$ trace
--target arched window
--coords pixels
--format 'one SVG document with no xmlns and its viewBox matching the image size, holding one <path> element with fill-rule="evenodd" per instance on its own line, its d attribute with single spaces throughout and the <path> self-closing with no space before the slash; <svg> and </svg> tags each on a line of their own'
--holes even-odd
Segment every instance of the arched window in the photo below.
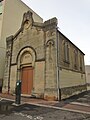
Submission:
<svg viewBox="0 0 90 120">
<path fill-rule="evenodd" d="M 83 64 L 82 60 L 82 56 L 80 54 L 80 69 L 82 72 L 82 62 Z"/>
<path fill-rule="evenodd" d="M 65 43 L 64 44 L 64 56 L 65 62 L 69 62 L 69 46 L 67 42 Z"/>
<path fill-rule="evenodd" d="M 74 50 L 74 68 L 77 69 L 78 63 L 78 51 L 76 50 Z"/>
</svg>

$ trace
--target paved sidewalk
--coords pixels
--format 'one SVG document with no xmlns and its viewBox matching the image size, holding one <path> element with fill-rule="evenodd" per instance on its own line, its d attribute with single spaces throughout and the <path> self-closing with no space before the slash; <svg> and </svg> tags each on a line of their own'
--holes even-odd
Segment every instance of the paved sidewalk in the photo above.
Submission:
<svg viewBox="0 0 90 120">
<path fill-rule="evenodd" d="M 52 108 L 63 110 L 71 111 L 76 112 L 88 114 L 90 114 L 90 102 L 89 102 L 90 100 L 87 99 L 90 98 L 90 94 L 89 92 L 89 91 L 82 94 L 72 97 L 69 99 L 63 100 L 59 102 L 60 101 L 47 101 L 42 99 L 30 98 L 26 98 L 22 97 L 21 99 L 21 103 L 27 103 L 35 105 L 47 107 Z M 15 100 L 15 96 L 13 95 L 4 94 L 0 94 L 0 97 L 3 98 L 13 100 Z"/>
<path fill-rule="evenodd" d="M 50 105 L 54 105 L 60 102 L 56 101 L 49 101 L 41 99 L 34 98 L 26 97 L 21 97 L 21 103 L 26 103 L 27 102 L 33 104 L 37 104 Z M 10 94 L 0 94 L 0 96 L 1 100 L 2 98 L 9 99 L 15 101 L 15 96 Z"/>
<path fill-rule="evenodd" d="M 90 106 L 81 105 L 73 104 L 68 104 L 66 105 L 62 108 L 72 109 L 70 110 L 75 110 L 83 112 L 88 112 L 86 113 L 90 112 Z"/>
</svg>

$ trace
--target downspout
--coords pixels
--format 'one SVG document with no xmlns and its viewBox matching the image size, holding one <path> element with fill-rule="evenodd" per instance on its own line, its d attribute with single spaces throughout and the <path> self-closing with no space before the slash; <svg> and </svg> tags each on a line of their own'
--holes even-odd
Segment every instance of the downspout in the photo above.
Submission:
<svg viewBox="0 0 90 120">
<path fill-rule="evenodd" d="M 56 29 L 56 61 L 57 73 L 57 84 L 58 94 L 57 92 L 58 97 L 58 101 L 61 101 L 61 96 L 60 83 L 59 78 L 60 80 L 59 74 L 60 76 L 59 69 L 59 61 L 58 63 L 59 55 L 59 44 L 58 39 L 59 41 L 58 32 L 58 26 Z"/>
</svg>

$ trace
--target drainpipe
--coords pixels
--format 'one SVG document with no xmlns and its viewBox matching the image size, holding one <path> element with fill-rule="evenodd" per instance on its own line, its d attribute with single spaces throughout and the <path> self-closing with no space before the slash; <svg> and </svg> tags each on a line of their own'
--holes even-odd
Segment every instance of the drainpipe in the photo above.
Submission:
<svg viewBox="0 0 90 120">
<path fill-rule="evenodd" d="M 57 92 L 58 96 L 58 101 L 61 101 L 61 96 L 60 83 L 59 78 L 60 78 L 59 74 L 60 75 L 59 70 L 59 66 L 58 63 L 59 65 L 58 61 L 59 55 L 58 53 L 60 52 L 59 49 L 59 44 L 58 39 L 59 41 L 58 36 L 58 26 L 56 29 L 56 51 L 57 49 L 56 54 L 56 61 L 57 73 L 57 84 L 58 94 Z"/>
</svg>

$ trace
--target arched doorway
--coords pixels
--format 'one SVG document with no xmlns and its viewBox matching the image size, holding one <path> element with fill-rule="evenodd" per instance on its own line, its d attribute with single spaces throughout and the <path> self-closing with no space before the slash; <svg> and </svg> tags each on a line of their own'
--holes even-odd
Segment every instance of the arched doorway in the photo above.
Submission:
<svg viewBox="0 0 90 120">
<path fill-rule="evenodd" d="M 26 48 L 22 50 L 18 58 L 18 69 L 20 69 L 20 71 L 18 73 L 18 78 L 22 79 L 21 80 L 21 94 L 31 95 L 33 88 L 33 83 L 34 69 L 35 56 L 34 51 L 30 48 Z"/>
<path fill-rule="evenodd" d="M 33 60 L 32 55 L 29 51 L 25 51 L 22 55 L 20 60 L 21 74 L 22 85 L 21 89 L 21 93 L 24 94 L 29 94 L 30 95 L 33 88 L 33 71 L 32 62 Z"/>
</svg>

